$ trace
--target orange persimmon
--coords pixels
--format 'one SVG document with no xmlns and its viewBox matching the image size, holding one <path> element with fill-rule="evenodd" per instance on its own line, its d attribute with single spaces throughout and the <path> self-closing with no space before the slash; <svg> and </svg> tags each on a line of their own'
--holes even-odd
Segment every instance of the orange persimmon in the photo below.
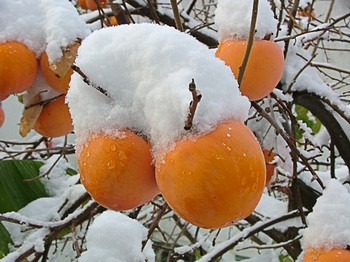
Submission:
<svg viewBox="0 0 350 262">
<path fill-rule="evenodd" d="M 332 249 L 327 251 L 323 251 L 322 249 L 315 250 L 317 249 L 312 249 L 305 252 L 302 262 L 349 262 L 350 260 L 350 252 L 349 250 L 341 249 Z"/>
<path fill-rule="evenodd" d="M 272 91 L 278 83 L 282 77 L 284 65 L 284 58 L 282 50 L 278 44 L 274 42 L 266 40 L 254 40 L 247 65 L 245 69 L 242 81 L 240 85 L 241 93 L 246 96 L 252 101 L 262 99 Z M 231 70 L 237 79 L 245 55 L 247 44 L 247 40 L 228 40 L 218 44 L 218 49 L 216 52 L 216 56 L 223 60 L 231 69 Z"/>
<path fill-rule="evenodd" d="M 264 149 L 263 148 L 264 159 L 265 157 L 266 171 L 266 184 L 268 184 L 273 176 L 276 165 L 277 164 L 274 164 L 270 163 L 274 160 L 275 154 L 272 150 Z"/>
<path fill-rule="evenodd" d="M 151 148 L 150 144 L 141 137 L 129 130 L 126 129 L 121 131 L 121 136 L 110 136 L 106 134 L 98 134 L 87 141 L 77 155 L 81 181 L 85 188 L 98 203 L 107 208 L 120 211 L 134 208 L 142 205 L 152 200 L 159 192 L 155 179 L 154 168 L 152 163 Z"/>
<path fill-rule="evenodd" d="M 86 0 L 86 4 L 87 8 L 88 9 L 92 11 L 97 10 L 98 8 L 97 4 L 96 4 L 95 0 Z M 98 2 L 101 7 L 102 8 L 106 8 L 107 6 L 107 0 L 98 0 Z"/>
<path fill-rule="evenodd" d="M 0 92 L 2 96 L 6 96 L 15 93 L 19 93 L 23 92 L 29 88 L 33 83 L 35 79 L 37 71 L 38 65 L 37 59 L 35 54 L 25 45 L 21 43 L 12 41 L 13 42 L 5 42 L 0 44 Z"/>
<path fill-rule="evenodd" d="M 67 93 L 71 77 L 72 73 L 73 75 L 73 70 L 71 69 L 67 72 L 65 76 L 61 78 L 57 76 L 53 70 L 50 67 L 49 61 L 46 52 L 43 52 L 40 58 L 40 67 L 43 77 L 49 86 L 55 90 L 60 93 L 65 94 Z"/>
<path fill-rule="evenodd" d="M 57 98 L 53 99 L 44 106 L 33 128 L 34 130 L 43 136 L 48 137 L 57 137 L 69 134 L 73 129 L 72 121 L 68 106 L 65 102 L 65 97 L 66 96 L 62 95 Z"/>
<path fill-rule="evenodd" d="M 246 217 L 251 214 L 259 202 L 265 185 L 265 161 L 260 145 L 252 132 L 243 122 L 235 121 L 229 121 L 217 125 L 215 130 L 196 139 L 189 139 L 177 141 L 173 150 L 168 152 L 162 161 L 156 163 L 156 178 L 158 186 L 163 196 L 169 205 L 180 217 L 193 224 L 208 229 L 224 227 Z"/>
</svg>

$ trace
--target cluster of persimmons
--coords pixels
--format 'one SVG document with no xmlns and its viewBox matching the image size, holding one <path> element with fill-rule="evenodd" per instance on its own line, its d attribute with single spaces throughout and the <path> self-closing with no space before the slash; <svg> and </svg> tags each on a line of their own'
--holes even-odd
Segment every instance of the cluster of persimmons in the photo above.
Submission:
<svg viewBox="0 0 350 262">
<path fill-rule="evenodd" d="M 44 51 L 38 60 L 35 53 L 30 50 L 27 46 L 22 43 L 14 41 L 0 43 L 0 64 L 2 65 L 0 71 L 0 96 L 2 100 L 6 99 L 9 95 L 22 93 L 27 90 L 33 85 L 37 78 L 39 69 L 48 86 L 57 92 L 59 95 L 47 101 L 39 101 L 44 105 L 33 126 L 34 130 L 40 134 L 47 137 L 56 137 L 65 135 L 71 132 L 73 128 L 71 118 L 67 104 L 65 102 L 65 95 L 67 92 L 70 80 L 70 76 L 73 71 L 71 70 L 61 77 L 58 77 L 51 68 L 48 59 L 47 55 Z M 26 106 L 35 106 L 30 104 Z"/>
<path fill-rule="evenodd" d="M 150 201 L 160 192 L 171 208 L 184 219 L 198 226 L 205 228 L 215 228 L 224 227 L 246 217 L 253 212 L 261 197 L 267 179 L 269 180 L 274 172 L 275 165 L 269 163 L 275 158 L 272 150 L 262 150 L 260 145 L 251 130 L 242 122 L 234 120 L 218 123 L 215 129 L 210 132 L 200 136 L 193 134 L 196 139 L 185 138 L 175 142 L 175 146 L 159 159 L 153 153 L 151 144 L 146 138 L 128 129 L 120 130 L 118 135 L 95 134 L 83 144 L 77 154 L 82 183 L 97 202 L 108 208 L 116 210 L 128 210 L 142 205 Z M 251 101 L 263 98 L 270 93 L 280 80 L 282 75 L 284 59 L 282 49 L 275 43 L 268 40 L 254 40 L 253 46 L 240 89 Z M 246 51 L 246 40 L 230 40 L 220 44 L 216 55 L 231 67 L 233 74 L 237 75 Z M 271 61 L 271 67 L 266 67 L 266 60 Z"/>
</svg>

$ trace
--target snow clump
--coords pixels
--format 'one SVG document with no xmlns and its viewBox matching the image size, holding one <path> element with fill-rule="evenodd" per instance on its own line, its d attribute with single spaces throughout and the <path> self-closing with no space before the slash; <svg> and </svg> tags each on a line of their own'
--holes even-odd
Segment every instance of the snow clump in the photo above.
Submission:
<svg viewBox="0 0 350 262">
<path fill-rule="evenodd" d="M 152 244 L 150 240 L 148 240 L 146 245 L 142 251 L 142 242 L 146 240 L 148 231 L 141 223 L 136 220 L 132 219 L 125 215 L 118 212 L 107 210 L 95 219 L 93 223 L 90 227 L 86 236 L 87 251 L 83 252 L 78 262 L 96 262 L 100 261 L 119 262 L 129 261 L 127 262 L 155 261 L 155 255 L 151 246 Z"/>
</svg>

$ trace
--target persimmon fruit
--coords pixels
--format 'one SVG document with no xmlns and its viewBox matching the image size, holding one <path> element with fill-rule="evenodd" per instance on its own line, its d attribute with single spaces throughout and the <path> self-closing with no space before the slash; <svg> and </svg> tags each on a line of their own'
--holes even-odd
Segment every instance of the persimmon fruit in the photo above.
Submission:
<svg viewBox="0 0 350 262">
<path fill-rule="evenodd" d="M 5 119 L 5 113 L 2 106 L 1 107 L 1 102 L 0 105 L 0 127 L 2 127 L 4 123 Z"/>
<path fill-rule="evenodd" d="M 86 0 L 78 0 L 78 5 L 83 9 L 88 9 L 86 2 Z"/>
<path fill-rule="evenodd" d="M 92 11 L 97 10 L 98 8 L 97 4 L 96 4 L 95 0 L 86 0 L 86 4 L 87 8 L 88 9 Z M 106 8 L 107 6 L 107 0 L 98 0 L 99 5 L 103 8 Z"/>
<path fill-rule="evenodd" d="M 0 101 L 4 101 L 9 95 L 10 94 L 4 94 L 0 93 Z"/>
<path fill-rule="evenodd" d="M 187 221 L 202 228 L 213 229 L 227 226 L 250 215 L 260 200 L 265 184 L 265 160 L 260 145 L 252 132 L 243 122 L 235 121 L 228 121 L 217 125 L 215 130 L 196 139 L 189 139 L 177 141 L 173 150 L 167 153 L 162 161 L 157 161 L 156 168 L 156 180 L 161 193 L 171 208 L 181 217 Z"/>
<path fill-rule="evenodd" d="M 323 251 L 322 249 L 316 250 L 318 249 L 312 249 L 305 252 L 302 262 L 349 262 L 350 260 L 350 250 L 342 249 L 332 249 L 328 251 Z"/>
<path fill-rule="evenodd" d="M 107 208 L 119 211 L 131 209 L 142 205 L 152 200 L 159 192 L 155 179 L 155 171 L 152 162 L 151 148 L 150 144 L 141 137 L 129 130 L 126 129 L 121 131 L 123 136 L 110 136 L 106 134 L 100 134 L 95 136 L 88 140 L 81 149 L 77 156 L 80 173 L 81 181 L 85 188 L 98 203 Z"/>
<path fill-rule="evenodd" d="M 13 41 L 8 42 L 0 43 L 0 93 L 4 96 L 9 95 L 15 93 L 20 93 L 25 91 L 32 85 L 35 80 L 36 75 L 38 66 L 36 55 L 25 45 L 21 43 Z"/>
<path fill-rule="evenodd" d="M 73 130 L 73 126 L 71 117 L 68 106 L 65 102 L 65 97 L 66 96 L 62 95 L 48 102 L 43 108 L 39 116 L 34 125 L 34 130 L 43 136 L 48 137 L 57 137 L 69 134 Z"/>
<path fill-rule="evenodd" d="M 107 26 L 114 26 L 118 25 L 118 24 L 117 20 L 115 16 L 109 16 L 108 19 L 109 21 L 107 22 L 105 18 L 103 21 L 103 23 Z"/>
<path fill-rule="evenodd" d="M 40 67 L 43 77 L 49 86 L 55 90 L 60 93 L 65 94 L 67 93 L 71 77 L 72 73 L 73 75 L 73 71 L 74 70 L 70 69 L 69 70 L 64 77 L 58 77 L 55 73 L 50 67 L 50 65 L 47 54 L 46 52 L 43 52 L 40 58 Z"/>
<path fill-rule="evenodd" d="M 242 94 L 248 97 L 250 101 L 258 100 L 263 98 L 271 92 L 281 79 L 283 73 L 284 63 L 284 58 L 282 50 L 277 43 L 266 40 L 254 40 L 247 65 L 245 69 L 242 81 L 240 85 L 240 89 Z M 218 44 L 218 48 L 216 52 L 216 56 L 223 60 L 231 69 L 231 70 L 237 79 L 245 55 L 247 44 L 247 40 L 228 40 Z"/>
<path fill-rule="evenodd" d="M 272 150 L 267 149 L 263 149 L 263 151 L 266 167 L 266 184 L 268 184 L 273 176 L 276 165 L 277 164 L 274 164 L 270 163 L 274 160 L 275 154 Z"/>
</svg>

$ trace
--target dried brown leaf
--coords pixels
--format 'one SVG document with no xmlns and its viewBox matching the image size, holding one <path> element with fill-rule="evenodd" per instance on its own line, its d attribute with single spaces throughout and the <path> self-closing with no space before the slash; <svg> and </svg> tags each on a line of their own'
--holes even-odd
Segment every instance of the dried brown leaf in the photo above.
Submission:
<svg viewBox="0 0 350 262">
<path fill-rule="evenodd" d="M 41 93 L 39 93 L 31 98 L 26 104 L 20 120 L 20 127 L 19 132 L 22 137 L 24 137 L 30 132 L 37 120 L 42 110 L 43 106 L 41 102 Z"/>
<path fill-rule="evenodd" d="M 77 53 L 79 47 L 81 43 L 77 40 L 72 44 L 62 50 L 63 54 L 62 58 L 59 60 L 50 65 L 51 71 L 52 69 L 59 78 L 64 77 L 70 69 L 71 67 L 74 63 Z"/>
</svg>

